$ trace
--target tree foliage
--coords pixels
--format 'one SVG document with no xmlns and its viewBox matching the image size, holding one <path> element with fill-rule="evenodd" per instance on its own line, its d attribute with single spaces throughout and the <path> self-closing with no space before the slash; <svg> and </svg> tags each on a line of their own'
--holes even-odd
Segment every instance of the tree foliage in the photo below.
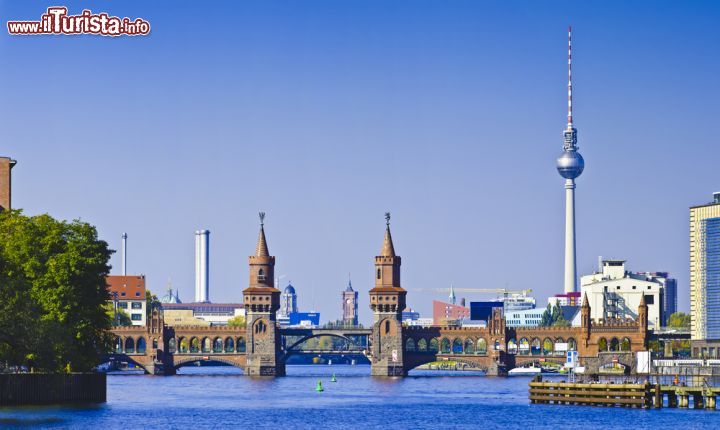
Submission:
<svg viewBox="0 0 720 430">
<path fill-rule="evenodd" d="M 230 327 L 246 328 L 246 319 L 243 315 L 239 315 L 229 319 L 227 325 Z"/>
<path fill-rule="evenodd" d="M 47 214 L 29 217 L 16 210 L 0 212 L 0 361 L 45 371 L 88 371 L 99 363 L 100 355 L 111 348 L 112 339 L 107 332 L 111 324 L 106 305 L 109 297 L 105 278 L 109 272 L 108 262 L 112 252 L 105 241 L 99 240 L 95 227 L 80 221 L 67 222 L 55 220 Z"/>
<path fill-rule="evenodd" d="M 553 307 L 549 302 L 547 306 L 541 317 L 541 320 L 539 326 L 544 327 L 549 327 L 553 326 L 560 327 L 570 327 L 570 322 L 566 321 L 564 318 L 561 307 L 556 303 Z"/>
<path fill-rule="evenodd" d="M 157 296 L 148 289 L 146 292 L 146 320 L 149 320 L 151 317 L 153 309 L 158 309 L 162 307 L 161 303 Z"/>
<path fill-rule="evenodd" d="M 675 312 L 668 317 L 667 324 L 668 327 L 679 329 L 686 329 L 690 328 L 690 315 L 686 314 L 682 312 Z"/>
</svg>

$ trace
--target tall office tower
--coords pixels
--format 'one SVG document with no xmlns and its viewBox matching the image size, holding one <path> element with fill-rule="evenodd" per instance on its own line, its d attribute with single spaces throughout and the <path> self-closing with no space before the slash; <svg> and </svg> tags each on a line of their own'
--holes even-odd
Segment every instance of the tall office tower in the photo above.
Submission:
<svg viewBox="0 0 720 430">
<path fill-rule="evenodd" d="M 210 232 L 207 230 L 200 230 L 195 232 L 196 246 L 196 258 L 195 265 L 196 271 L 195 294 L 195 302 L 200 303 L 204 303 L 209 302 L 209 238 Z"/>
<path fill-rule="evenodd" d="M 358 324 L 358 292 L 352 288 L 351 279 L 348 280 L 348 285 L 342 293 L 343 319 L 344 324 L 355 326 Z"/>
<path fill-rule="evenodd" d="M 703 205 L 690 207 L 690 298 L 691 320 L 691 340 L 720 340 L 720 192 L 715 192 L 713 202 Z"/>
<path fill-rule="evenodd" d="M 677 312 L 677 280 L 673 278 L 666 278 L 665 283 L 663 290 L 663 310 L 664 320 L 663 324 L 667 326 L 667 320 L 673 313 Z"/>
<path fill-rule="evenodd" d="M 17 161 L 7 157 L 0 157 L 0 211 L 7 209 L 11 209 L 11 170 L 15 165 Z"/>
<path fill-rule="evenodd" d="M 577 130 L 574 126 L 572 115 L 572 81 L 571 28 L 569 28 L 568 37 L 568 111 L 567 126 L 564 132 L 564 139 L 563 152 L 557 160 L 557 169 L 559 173 L 565 180 L 566 200 L 565 247 L 564 293 L 577 293 L 576 245 L 575 234 L 575 179 L 580 176 L 584 168 L 584 160 L 578 151 L 577 140 Z"/>
</svg>

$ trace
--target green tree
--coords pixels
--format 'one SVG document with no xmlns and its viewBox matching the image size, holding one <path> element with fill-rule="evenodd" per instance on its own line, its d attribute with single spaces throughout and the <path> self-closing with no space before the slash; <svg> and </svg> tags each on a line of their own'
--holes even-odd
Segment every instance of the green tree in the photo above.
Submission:
<svg viewBox="0 0 720 430">
<path fill-rule="evenodd" d="M 246 328 L 246 319 L 243 315 L 239 315 L 229 319 L 227 325 L 230 327 Z"/>
<path fill-rule="evenodd" d="M 686 314 L 682 312 L 675 312 L 669 316 L 667 323 L 668 327 L 679 329 L 690 329 L 690 315 Z"/>
<path fill-rule="evenodd" d="M 548 327 L 552 325 L 552 309 L 550 304 L 548 303 L 546 310 L 543 312 L 539 326 L 544 327 Z"/>
<path fill-rule="evenodd" d="M 146 321 L 150 319 L 153 310 L 157 308 L 161 308 L 161 303 L 156 295 L 152 294 L 152 292 L 148 289 L 146 292 Z"/>
<path fill-rule="evenodd" d="M 24 365 L 35 369 L 54 372 L 90 370 L 99 363 L 101 355 L 112 348 L 113 338 L 108 332 L 112 322 L 105 308 L 109 297 L 105 280 L 110 268 L 108 262 L 112 252 L 105 241 L 99 240 L 95 227 L 77 220 L 72 222 L 55 220 L 47 214 L 29 217 L 18 210 L 0 212 L 0 361 L 5 361 L 12 365 Z"/>
<path fill-rule="evenodd" d="M 112 321 L 112 325 L 123 326 L 131 326 L 132 322 L 129 315 L 124 309 L 118 308 L 116 312 L 114 308 L 114 303 L 111 301 L 105 305 L 106 312 L 111 321 Z M 117 323 L 115 319 L 117 315 Z"/>
</svg>

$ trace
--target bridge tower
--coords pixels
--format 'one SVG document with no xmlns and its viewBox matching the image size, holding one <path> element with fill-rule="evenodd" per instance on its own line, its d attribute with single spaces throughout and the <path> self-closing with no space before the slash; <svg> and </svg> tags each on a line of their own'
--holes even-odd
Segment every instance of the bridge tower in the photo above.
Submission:
<svg viewBox="0 0 720 430">
<path fill-rule="evenodd" d="M 586 293 L 584 293 L 582 301 L 581 310 L 581 317 L 582 339 L 585 348 L 587 348 L 589 344 L 590 335 L 591 327 L 591 310 L 589 304 L 589 300 Z"/>
<path fill-rule="evenodd" d="M 406 292 L 400 285 L 400 274 L 401 258 L 396 256 L 390 230 L 390 214 L 386 212 L 386 231 L 380 255 L 375 257 L 375 287 L 370 290 L 370 306 L 374 315 L 372 341 L 371 374 L 375 376 L 405 376 L 406 373 L 403 360 L 403 328 L 401 322 L 402 311 L 406 308 Z"/>
<path fill-rule="evenodd" d="M 247 328 L 247 350 L 246 355 L 247 361 L 245 373 L 252 376 L 281 376 L 285 374 L 285 365 L 278 360 L 280 349 L 280 335 L 279 328 L 276 322 L 276 313 L 280 306 L 280 291 L 274 287 L 274 274 L 275 256 L 270 256 L 264 230 L 264 213 L 260 212 L 261 225 L 255 255 L 249 257 L 249 287 L 243 291 Z"/>
</svg>

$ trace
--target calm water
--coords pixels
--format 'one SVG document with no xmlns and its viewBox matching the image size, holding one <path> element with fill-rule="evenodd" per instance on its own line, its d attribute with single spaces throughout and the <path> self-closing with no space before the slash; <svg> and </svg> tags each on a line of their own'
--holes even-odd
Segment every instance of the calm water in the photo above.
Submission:
<svg viewBox="0 0 720 430">
<path fill-rule="evenodd" d="M 250 379 L 241 375 L 238 369 L 227 367 L 184 368 L 175 377 L 156 377 L 140 375 L 112 375 L 108 377 L 108 403 L 90 408 L 66 407 L 0 408 L 0 428 L 96 428 L 101 429 L 166 428 L 215 429 L 226 428 L 339 428 L 449 429 L 453 428 L 560 429 L 598 428 L 615 429 L 679 429 L 720 429 L 720 412 L 671 409 L 653 410 L 532 405 L 527 402 L 527 377 L 495 378 L 457 373 L 439 373 L 435 371 L 414 371 L 408 379 L 382 380 L 369 377 L 369 366 L 288 366 L 288 377 L 263 380 Z M 325 391 L 317 394 L 315 387 L 318 379 L 322 379 Z M 337 376 L 337 383 L 329 382 L 333 371 Z"/>
</svg>

